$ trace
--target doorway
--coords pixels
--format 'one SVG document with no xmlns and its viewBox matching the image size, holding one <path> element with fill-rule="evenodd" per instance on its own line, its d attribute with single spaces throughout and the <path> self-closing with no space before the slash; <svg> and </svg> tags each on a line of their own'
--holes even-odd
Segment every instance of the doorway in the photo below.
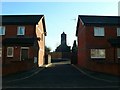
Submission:
<svg viewBox="0 0 120 90">
<path fill-rule="evenodd" d="M 29 48 L 30 47 L 21 47 L 21 61 L 26 60 L 29 58 L 29 50 L 28 52 Z"/>
</svg>

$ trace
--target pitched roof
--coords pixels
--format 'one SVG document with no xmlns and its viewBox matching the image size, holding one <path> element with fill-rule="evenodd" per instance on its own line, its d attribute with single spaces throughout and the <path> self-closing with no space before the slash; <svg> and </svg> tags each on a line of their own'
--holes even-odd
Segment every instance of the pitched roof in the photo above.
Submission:
<svg viewBox="0 0 120 90">
<path fill-rule="evenodd" d="M 78 31 L 79 22 L 80 22 L 81 20 L 84 25 L 88 25 L 101 26 L 120 26 L 120 16 L 102 16 L 88 15 L 78 15 L 78 21 L 77 26 L 76 35 L 77 37 Z"/>
<path fill-rule="evenodd" d="M 44 15 L 4 15 L 0 16 L 1 18 L 2 16 L 2 24 L 5 25 L 3 24 L 7 25 L 5 24 L 11 24 L 9 25 L 16 24 L 14 25 L 19 24 L 37 24 L 39 21 Z"/>
<path fill-rule="evenodd" d="M 120 16 L 95 16 L 83 15 L 79 15 L 79 17 L 85 25 L 120 25 Z"/>
<path fill-rule="evenodd" d="M 40 19 L 42 19 L 43 27 L 44 28 L 44 31 L 46 36 L 46 25 L 45 25 L 45 18 L 44 15 L 0 15 L 0 18 L 2 18 L 2 22 L 0 21 L 0 23 L 2 23 L 2 25 L 36 25 L 40 21 Z M 42 18 L 43 18 L 43 19 Z"/>
</svg>

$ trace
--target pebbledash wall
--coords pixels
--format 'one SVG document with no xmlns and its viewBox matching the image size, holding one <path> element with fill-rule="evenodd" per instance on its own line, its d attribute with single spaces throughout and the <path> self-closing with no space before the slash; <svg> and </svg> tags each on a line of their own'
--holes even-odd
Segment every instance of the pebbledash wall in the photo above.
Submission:
<svg viewBox="0 0 120 90">
<path fill-rule="evenodd" d="M 2 75 L 6 75 L 10 74 L 27 70 L 32 68 L 33 67 L 37 67 L 44 65 L 45 60 L 44 62 L 45 49 L 44 51 L 45 43 L 45 39 L 46 33 L 45 22 L 44 15 L 3 15 L 2 18 L 2 26 L 0 26 L 1 27 L 5 27 L 5 31 L 4 35 L 2 35 L 2 69 Z M 12 53 L 13 51 L 13 56 L 9 57 L 7 56 L 8 52 L 7 48 L 11 47 L 13 48 Z M 18 27 L 24 27 L 24 35 L 18 35 Z M 23 53 L 26 54 L 22 56 L 22 49 L 26 51 L 23 51 Z M 26 57 L 27 56 L 29 57 Z"/>
<path fill-rule="evenodd" d="M 118 18 L 120 21 L 120 17 L 114 16 L 95 16 L 79 15 L 78 18 L 77 28 L 76 35 L 78 38 L 78 62 L 77 64 L 81 67 L 83 67 L 91 70 L 94 71 L 100 72 L 107 73 L 115 75 L 120 75 L 120 60 L 118 52 L 120 53 L 120 51 L 117 50 L 120 49 L 120 39 L 118 35 L 117 37 L 117 33 L 120 31 L 117 32 L 117 28 L 120 28 L 120 22 L 118 22 Z M 93 58 L 91 54 L 91 49 L 98 49 L 105 50 L 105 57 L 100 58 L 100 57 Z M 100 27 L 104 28 L 104 35 L 102 36 L 95 36 L 95 33 L 94 28 L 96 27 Z"/>
</svg>

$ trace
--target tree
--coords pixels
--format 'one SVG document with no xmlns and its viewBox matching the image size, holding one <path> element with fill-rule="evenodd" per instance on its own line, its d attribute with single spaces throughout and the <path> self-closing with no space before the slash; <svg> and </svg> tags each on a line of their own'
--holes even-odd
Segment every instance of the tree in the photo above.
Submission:
<svg viewBox="0 0 120 90">
<path fill-rule="evenodd" d="M 51 48 L 46 46 L 45 47 L 45 52 L 48 53 L 51 51 Z"/>
<path fill-rule="evenodd" d="M 74 40 L 73 47 L 72 48 L 72 52 L 76 52 L 77 54 L 78 47 L 76 43 L 76 40 Z"/>
</svg>

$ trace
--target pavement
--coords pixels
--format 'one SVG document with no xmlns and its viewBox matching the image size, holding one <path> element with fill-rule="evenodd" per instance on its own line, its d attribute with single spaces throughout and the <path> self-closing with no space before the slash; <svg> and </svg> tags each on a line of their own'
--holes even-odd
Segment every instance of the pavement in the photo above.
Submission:
<svg viewBox="0 0 120 90">
<path fill-rule="evenodd" d="M 39 67 L 34 67 L 31 69 L 30 70 L 17 73 L 11 74 L 12 75 L 7 75 L 2 77 L 2 82 L 6 82 L 4 83 L 9 82 L 20 80 L 23 80 L 32 76 L 38 73 L 47 67 L 53 66 L 52 65 L 52 63 L 44 65 L 43 65 Z"/>
<path fill-rule="evenodd" d="M 73 68 L 74 67 L 87 76 L 91 77 L 92 78 L 105 81 L 110 82 L 120 82 L 120 76 L 119 76 L 108 74 L 103 73 L 99 72 L 92 71 L 84 68 L 78 67 L 80 66 L 74 65 L 72 63 Z"/>
</svg>

